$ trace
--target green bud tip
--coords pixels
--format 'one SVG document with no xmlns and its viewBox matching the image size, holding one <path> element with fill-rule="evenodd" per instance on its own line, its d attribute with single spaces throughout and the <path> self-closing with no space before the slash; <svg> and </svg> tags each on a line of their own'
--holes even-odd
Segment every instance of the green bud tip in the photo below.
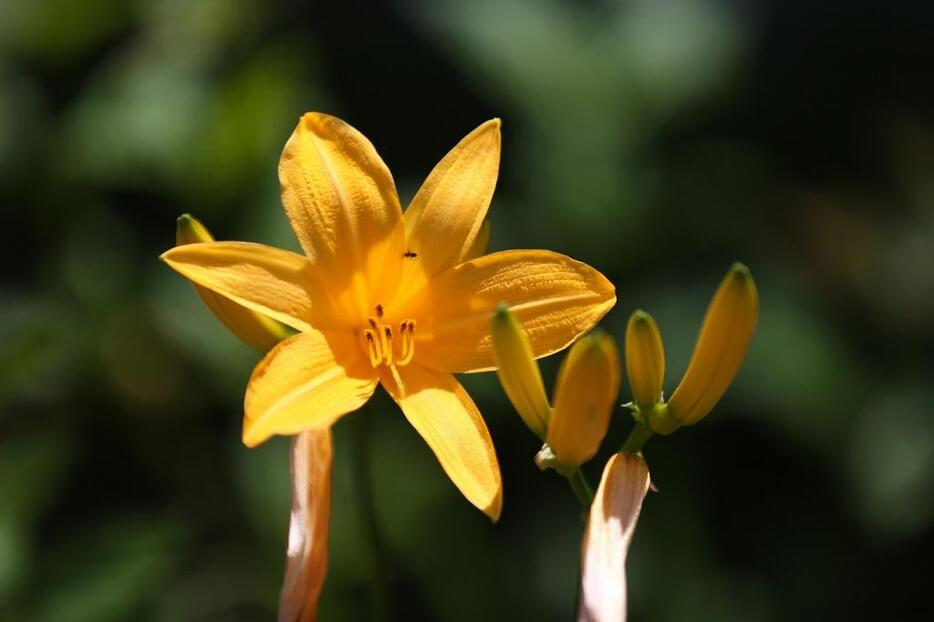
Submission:
<svg viewBox="0 0 934 622">
<path fill-rule="evenodd" d="M 730 276 L 740 278 L 747 279 L 751 279 L 751 273 L 748 267 L 744 264 L 740 262 L 734 262 L 731 266 L 729 272 Z"/>
</svg>

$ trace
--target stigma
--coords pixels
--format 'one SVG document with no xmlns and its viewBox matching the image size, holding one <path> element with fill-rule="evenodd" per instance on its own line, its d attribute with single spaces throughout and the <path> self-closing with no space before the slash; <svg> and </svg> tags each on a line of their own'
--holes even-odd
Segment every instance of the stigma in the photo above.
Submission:
<svg viewBox="0 0 934 622">
<path fill-rule="evenodd" d="M 397 331 L 393 331 L 392 325 L 383 323 L 377 317 L 369 317 L 367 326 L 362 332 L 363 344 L 371 365 L 375 368 L 381 365 L 401 367 L 407 365 L 413 359 L 415 346 L 414 335 L 416 323 L 411 319 L 404 320 L 399 323 Z M 382 317 L 381 306 L 377 305 L 377 316 Z"/>
</svg>

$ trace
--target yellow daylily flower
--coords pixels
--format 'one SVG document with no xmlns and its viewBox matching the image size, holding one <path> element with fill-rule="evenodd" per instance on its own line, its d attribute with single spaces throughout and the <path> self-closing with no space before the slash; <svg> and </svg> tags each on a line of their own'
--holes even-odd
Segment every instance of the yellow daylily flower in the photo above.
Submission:
<svg viewBox="0 0 934 622">
<path fill-rule="evenodd" d="M 627 614 L 626 560 L 643 501 L 651 484 L 649 470 L 643 458 L 637 454 L 621 452 L 612 456 L 606 465 L 588 517 L 581 548 L 581 588 L 577 622 L 625 622 Z"/>
<path fill-rule="evenodd" d="M 470 133 L 435 167 L 403 215 L 390 172 L 368 140 L 347 123 L 322 113 L 304 114 L 284 149 L 278 168 L 284 206 L 305 255 L 243 242 L 213 242 L 176 247 L 161 256 L 171 267 L 199 285 L 300 331 L 274 348 L 255 369 L 245 394 L 244 443 L 252 447 L 275 435 L 325 427 L 364 404 L 381 383 L 434 452 L 444 470 L 469 501 L 496 520 L 501 511 L 501 479 L 492 441 L 478 410 L 452 373 L 494 370 L 490 321 L 499 302 L 509 304 L 526 327 L 535 357 L 557 352 L 589 329 L 615 304 L 615 289 L 599 271 L 565 256 L 542 250 L 507 251 L 471 258 L 497 181 L 500 150 L 500 121 L 491 119 Z"/>
<path fill-rule="evenodd" d="M 279 620 L 283 622 L 314 622 L 317 618 L 318 601 L 323 587 L 327 568 L 331 494 L 331 475 L 333 459 L 333 444 L 331 430 L 327 428 L 311 429 L 295 436 L 291 447 L 290 462 L 292 497 L 286 567 L 279 605 Z M 291 334 L 283 325 L 200 286 L 195 285 L 196 290 L 208 308 L 235 336 L 264 353 Z M 205 226 L 192 216 L 185 214 L 177 219 L 176 241 L 178 245 L 214 241 L 213 237 Z"/>
</svg>

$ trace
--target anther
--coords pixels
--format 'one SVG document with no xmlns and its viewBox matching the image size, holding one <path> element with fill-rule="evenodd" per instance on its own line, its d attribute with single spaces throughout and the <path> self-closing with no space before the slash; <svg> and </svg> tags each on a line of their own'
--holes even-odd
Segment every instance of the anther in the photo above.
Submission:
<svg viewBox="0 0 934 622">
<path fill-rule="evenodd" d="M 415 320 L 404 320 L 400 325 L 400 331 L 402 340 L 400 356 L 397 362 L 397 366 L 403 366 L 409 363 L 413 359 L 415 346 L 414 340 Z"/>
<path fill-rule="evenodd" d="M 365 338 L 367 342 L 369 359 L 373 368 L 377 367 L 381 362 L 383 357 L 380 344 L 374 332 L 370 329 L 365 329 L 363 332 Z"/>
<path fill-rule="evenodd" d="M 391 366 L 393 362 L 392 333 L 390 326 L 384 326 L 382 334 L 382 347 L 384 358 L 385 365 Z"/>
</svg>

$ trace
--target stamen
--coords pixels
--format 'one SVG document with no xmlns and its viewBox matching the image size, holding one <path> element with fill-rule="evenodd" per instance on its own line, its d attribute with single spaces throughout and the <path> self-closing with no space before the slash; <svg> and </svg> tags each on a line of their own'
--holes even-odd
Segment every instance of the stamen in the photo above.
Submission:
<svg viewBox="0 0 934 622">
<path fill-rule="evenodd" d="M 400 356 L 396 364 L 399 366 L 403 366 L 409 363 L 413 359 L 415 346 L 414 340 L 415 320 L 403 320 L 400 325 L 400 331 L 402 335 L 402 343 Z"/>
<path fill-rule="evenodd" d="M 368 345 L 368 353 L 372 368 L 373 367 L 377 367 L 381 362 L 383 357 L 379 341 L 376 337 L 375 333 L 370 329 L 365 329 L 363 333 Z"/>
<path fill-rule="evenodd" d="M 392 333 L 390 326 L 384 326 L 382 334 L 382 348 L 385 359 L 383 360 L 387 366 L 391 366 L 393 363 Z"/>
</svg>

